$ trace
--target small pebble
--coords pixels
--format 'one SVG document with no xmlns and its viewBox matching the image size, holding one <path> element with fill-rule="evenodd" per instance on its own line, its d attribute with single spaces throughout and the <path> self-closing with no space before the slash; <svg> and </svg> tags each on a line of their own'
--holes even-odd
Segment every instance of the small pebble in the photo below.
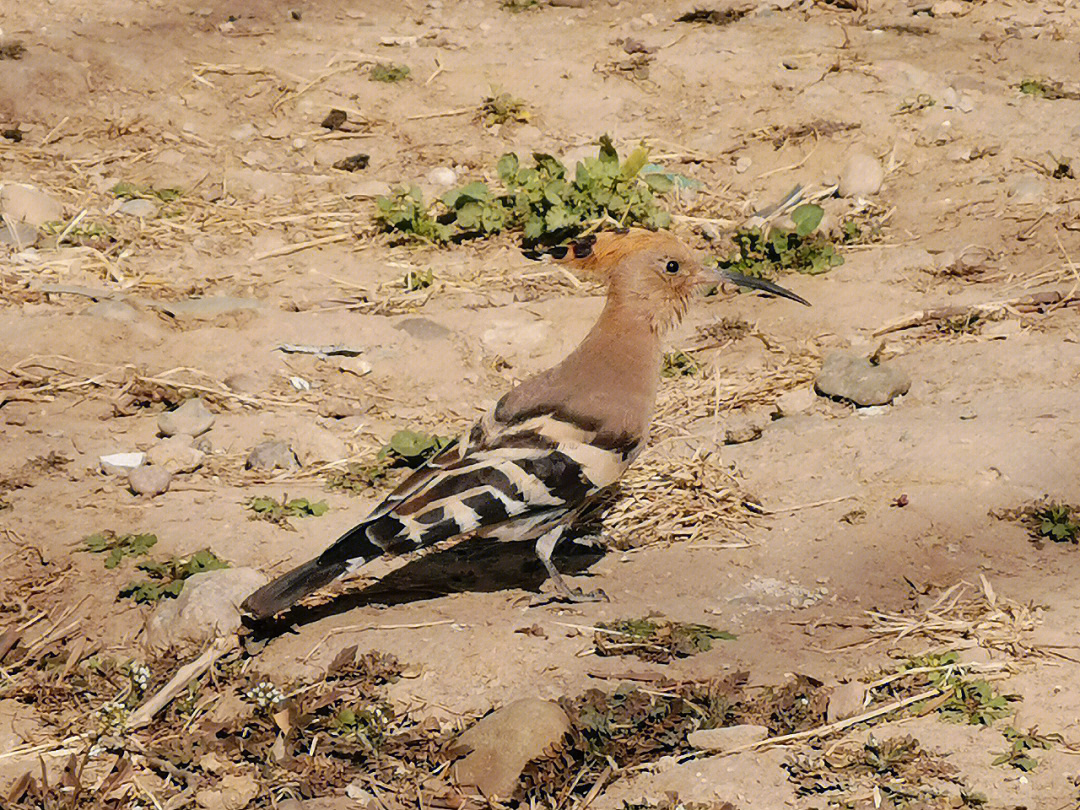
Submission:
<svg viewBox="0 0 1080 810">
<path fill-rule="evenodd" d="M 151 497 L 164 493 L 169 489 L 173 476 L 169 470 L 163 467 L 144 465 L 132 469 L 128 476 L 129 488 L 136 494 Z"/>
<path fill-rule="evenodd" d="M 741 174 L 746 172 L 752 166 L 752 159 L 745 157 L 739 157 L 735 163 L 735 171 Z"/>
<path fill-rule="evenodd" d="M 154 216 L 158 210 L 158 206 L 153 202 L 147 199 L 129 199 L 119 207 L 118 212 L 125 215 L 147 218 Z"/>
</svg>

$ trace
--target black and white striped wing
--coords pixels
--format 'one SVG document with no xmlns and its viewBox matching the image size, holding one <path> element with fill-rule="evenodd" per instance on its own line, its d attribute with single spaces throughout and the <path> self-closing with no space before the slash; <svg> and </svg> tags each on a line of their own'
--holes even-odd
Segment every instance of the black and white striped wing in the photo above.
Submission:
<svg viewBox="0 0 1080 810">
<path fill-rule="evenodd" d="M 556 521 L 580 508 L 594 493 L 616 481 L 629 462 L 623 453 L 594 445 L 595 434 L 548 414 L 539 414 L 511 425 L 488 415 L 454 446 L 448 448 L 414 473 L 381 503 L 364 522 L 340 539 L 323 556 L 328 559 L 370 558 L 373 546 L 386 553 L 401 554 L 466 533 L 489 530 L 497 526 L 521 527 L 523 534 L 533 527 Z"/>
</svg>

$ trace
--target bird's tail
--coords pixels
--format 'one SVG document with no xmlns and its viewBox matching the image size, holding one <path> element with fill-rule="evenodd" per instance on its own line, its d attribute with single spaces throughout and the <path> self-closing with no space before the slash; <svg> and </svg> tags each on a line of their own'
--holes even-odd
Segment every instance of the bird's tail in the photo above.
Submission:
<svg viewBox="0 0 1080 810">
<path fill-rule="evenodd" d="M 366 524 L 361 524 L 348 532 L 340 538 L 321 555 L 293 569 L 260 588 L 246 598 L 241 607 L 244 612 L 257 619 L 265 619 L 287 609 L 308 594 L 330 583 L 351 569 L 381 554 L 382 550 L 366 537 Z"/>
</svg>

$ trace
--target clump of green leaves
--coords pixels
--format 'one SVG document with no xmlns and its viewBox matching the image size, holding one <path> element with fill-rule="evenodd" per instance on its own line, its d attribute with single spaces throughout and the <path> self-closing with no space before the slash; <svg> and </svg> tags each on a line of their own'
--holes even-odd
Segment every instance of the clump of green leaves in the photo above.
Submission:
<svg viewBox="0 0 1080 810">
<path fill-rule="evenodd" d="M 411 72 L 410 67 L 404 64 L 384 63 L 377 63 L 371 69 L 369 75 L 369 80 L 386 83 L 394 83 L 402 81 L 408 78 Z"/>
<path fill-rule="evenodd" d="M 620 656 L 633 655 L 642 660 L 665 664 L 675 658 L 688 657 L 711 649 L 713 640 L 733 640 L 737 637 L 731 633 L 707 625 L 677 622 L 661 617 L 649 617 L 640 619 L 598 624 L 594 639 L 595 653 L 600 656 Z"/>
<path fill-rule="evenodd" d="M 165 598 L 174 598 L 179 595 L 186 579 L 195 574 L 229 567 L 228 563 L 220 559 L 210 549 L 203 549 L 186 558 L 174 557 L 165 561 L 147 561 L 138 563 L 137 568 L 149 575 L 150 580 L 132 581 L 119 592 L 119 597 L 132 599 L 137 603 L 153 603 Z"/>
<path fill-rule="evenodd" d="M 1037 533 L 1039 537 L 1047 538 L 1056 542 L 1068 542 L 1076 544 L 1080 541 L 1080 514 L 1074 514 L 1074 508 L 1068 505 L 1051 502 L 1037 509 L 1034 514 L 1034 518 L 1038 522 Z"/>
<path fill-rule="evenodd" d="M 104 563 L 105 568 L 110 569 L 116 568 L 122 561 L 124 557 L 146 555 L 157 542 L 157 537 L 152 534 L 117 534 L 109 529 L 87 536 L 84 541 L 86 551 L 94 553 L 108 553 Z"/>
<path fill-rule="evenodd" d="M 878 241 L 882 234 L 882 226 L 880 222 L 870 218 L 864 219 L 850 218 L 843 221 L 840 226 L 842 243 L 846 245 L 867 244 Z"/>
<path fill-rule="evenodd" d="M 332 472 L 327 479 L 327 486 L 332 489 L 344 489 L 356 494 L 366 491 L 377 486 L 387 477 L 389 465 L 383 461 L 377 461 L 373 463 L 350 462 L 345 470 Z"/>
<path fill-rule="evenodd" d="M 407 189 L 398 187 L 389 197 L 379 197 L 376 202 L 376 220 L 385 230 L 404 234 L 412 238 L 431 243 L 446 243 L 454 236 L 454 228 L 450 225 L 436 220 L 429 212 L 429 207 L 424 203 L 423 192 L 415 185 Z"/>
<path fill-rule="evenodd" d="M 918 673 L 920 683 L 932 685 L 942 689 L 947 696 L 938 708 L 939 714 L 945 721 L 988 726 L 1011 713 L 1010 703 L 1020 700 L 1018 695 L 1000 695 L 985 679 L 971 679 L 966 677 L 963 665 L 959 663 L 959 654 L 955 651 L 947 651 L 908 659 L 902 670 L 927 669 L 931 671 Z"/>
<path fill-rule="evenodd" d="M 155 198 L 163 202 L 171 202 L 182 197 L 182 190 L 175 188 L 155 188 L 151 186 L 121 181 L 112 187 L 111 192 L 119 199 Z"/>
<path fill-rule="evenodd" d="M 377 455 L 377 460 L 384 461 L 389 465 L 402 465 L 416 468 L 454 442 L 452 438 L 405 429 L 395 433 Z"/>
<path fill-rule="evenodd" d="M 568 239 L 597 223 L 608 222 L 621 226 L 639 225 L 653 229 L 669 227 L 671 215 L 657 205 L 657 198 L 672 191 L 675 181 L 663 171 L 644 171 L 648 161 L 646 148 L 638 147 L 622 162 L 608 136 L 603 136 L 597 157 L 579 161 L 572 174 L 564 164 L 549 154 L 533 153 L 533 166 L 524 166 L 514 152 L 502 156 L 495 167 L 503 189 L 493 189 L 483 182 L 475 181 L 447 191 L 435 205 L 426 205 L 419 188 L 401 189 L 377 201 L 377 220 L 386 230 L 433 243 L 444 243 L 452 239 L 490 235 L 506 231 L 521 231 L 525 244 L 554 243 Z"/>
<path fill-rule="evenodd" d="M 531 114 L 523 100 L 515 97 L 508 93 L 497 93 L 493 91 L 492 95 L 484 98 L 480 106 L 480 116 L 486 126 L 500 125 L 514 122 L 527 123 L 531 118 Z"/>
<path fill-rule="evenodd" d="M 414 270 L 409 270 L 403 278 L 403 285 L 406 291 L 410 292 L 425 289 L 431 286 L 434 279 L 433 270 L 429 269 L 424 271 Z"/>
<path fill-rule="evenodd" d="M 1026 732 L 1022 732 L 1011 726 L 1003 729 L 1002 733 L 1010 744 L 1010 748 L 1001 754 L 992 761 L 991 765 L 1008 765 L 1024 772 L 1032 771 L 1038 764 L 1038 760 L 1030 753 L 1037 750 L 1048 750 L 1052 748 L 1054 743 L 1063 741 L 1060 735 L 1039 735 L 1035 729 Z"/>
<path fill-rule="evenodd" d="M 501 9 L 515 13 L 540 7 L 539 0 L 501 0 Z"/>
<path fill-rule="evenodd" d="M 736 231 L 733 238 L 738 252 L 719 262 L 720 267 L 754 277 L 767 278 L 789 271 L 812 275 L 820 274 L 845 262 L 833 243 L 823 234 L 815 232 L 825 212 L 819 205 L 803 204 L 794 209 L 791 216 L 795 226 L 794 231 L 776 227 L 766 231 L 755 228 Z"/>
<path fill-rule="evenodd" d="M 1061 543 L 1080 543 L 1080 507 L 1047 499 L 1043 499 L 1017 508 L 991 511 L 991 515 L 1004 520 L 1018 521 L 1026 526 L 1036 544 L 1047 539 Z"/>
<path fill-rule="evenodd" d="M 661 376 L 671 378 L 696 375 L 700 370 L 700 366 L 693 356 L 681 350 L 665 353 L 663 359 L 661 369 Z"/>
<path fill-rule="evenodd" d="M 313 502 L 306 498 L 297 498 L 290 500 L 285 496 L 279 501 L 270 496 L 261 496 L 251 498 L 246 507 L 254 513 L 250 519 L 264 520 L 274 523 L 288 530 L 296 530 L 288 521 L 289 518 L 319 517 L 325 514 L 329 508 L 325 501 Z"/>
<path fill-rule="evenodd" d="M 1029 78 L 1021 80 L 1018 86 L 1019 91 L 1023 94 L 1048 100 L 1073 99 L 1080 99 L 1080 92 L 1065 90 L 1061 82 L 1045 79 Z"/>
<path fill-rule="evenodd" d="M 394 716 L 388 706 L 373 705 L 355 705 L 342 707 L 327 723 L 331 735 L 348 737 L 359 744 L 368 751 L 377 752 L 387 736 L 389 723 Z"/>
</svg>

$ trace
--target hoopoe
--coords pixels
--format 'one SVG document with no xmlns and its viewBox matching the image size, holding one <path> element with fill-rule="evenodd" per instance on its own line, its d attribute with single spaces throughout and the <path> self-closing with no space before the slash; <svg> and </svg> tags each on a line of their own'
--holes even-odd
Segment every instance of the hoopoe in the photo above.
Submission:
<svg viewBox="0 0 1080 810">
<path fill-rule="evenodd" d="M 597 493 L 616 482 L 645 446 L 654 410 L 662 359 L 662 339 L 684 316 L 694 291 L 704 284 L 730 281 L 808 304 L 804 299 L 772 283 L 724 271 L 706 270 L 683 243 L 668 233 L 632 229 L 623 233 L 604 233 L 550 252 L 556 260 L 599 278 L 607 287 L 607 301 L 598 320 L 579 346 L 559 364 L 518 384 L 466 433 L 406 479 L 362 521 L 317 556 L 249 595 L 242 607 L 255 618 L 266 618 L 289 607 L 302 597 L 382 554 L 402 554 L 465 534 L 478 534 L 498 541 L 536 539 L 536 551 L 561 599 L 581 602 L 604 597 L 570 589 L 552 563 L 551 554 L 564 533 Z"/>
</svg>

